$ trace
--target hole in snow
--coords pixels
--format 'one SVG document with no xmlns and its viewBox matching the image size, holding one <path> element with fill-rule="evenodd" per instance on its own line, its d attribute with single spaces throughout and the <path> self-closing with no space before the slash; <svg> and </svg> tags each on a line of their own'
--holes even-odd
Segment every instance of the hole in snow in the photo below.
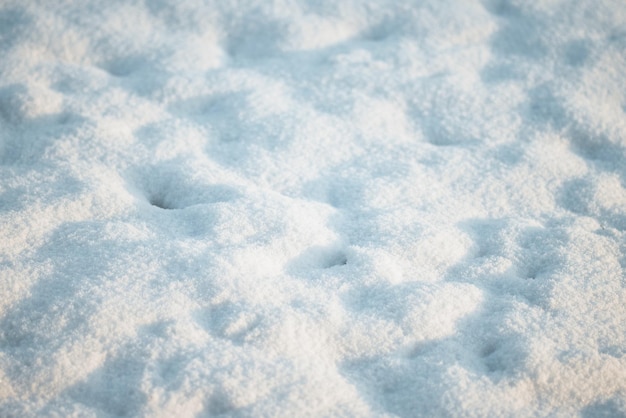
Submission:
<svg viewBox="0 0 626 418">
<path fill-rule="evenodd" d="M 319 246 L 314 246 L 304 251 L 289 263 L 288 268 L 295 271 L 299 270 L 326 269 L 342 266 L 348 264 L 348 258 L 344 251 L 338 249 Z"/>
<path fill-rule="evenodd" d="M 132 55 L 134 56 L 129 56 L 112 59 L 102 64 L 101 67 L 106 71 L 113 76 L 118 77 L 126 77 L 139 70 L 146 65 L 147 61 L 144 57 L 140 56 L 136 56 Z"/>
<path fill-rule="evenodd" d="M 324 268 L 331 268 L 337 266 L 341 266 L 346 265 L 348 261 L 347 256 L 342 252 L 338 251 L 333 253 L 328 254 L 324 264 L 323 265 Z"/>
<path fill-rule="evenodd" d="M 225 390 L 219 387 L 206 401 L 206 407 L 204 413 L 201 414 L 201 416 L 220 416 L 231 415 L 236 409 L 232 402 L 229 398 Z"/>
<path fill-rule="evenodd" d="M 168 210 L 183 209 L 190 206 L 202 204 L 212 204 L 220 202 L 227 202 L 236 198 L 239 194 L 234 188 L 224 185 L 190 184 L 182 184 L 176 181 L 169 183 L 165 183 L 160 187 L 148 193 L 147 199 L 150 204 L 158 208 Z"/>
<path fill-rule="evenodd" d="M 175 209 L 177 208 L 171 205 L 167 202 L 162 194 L 157 194 L 149 197 L 149 203 L 154 206 L 158 208 L 168 210 Z"/>
<path fill-rule="evenodd" d="M 134 183 L 140 185 L 141 195 L 153 206 L 160 209 L 169 210 L 183 209 L 191 206 L 211 204 L 232 201 L 240 196 L 240 192 L 234 187 L 227 185 L 210 183 L 207 173 L 194 171 L 192 167 L 186 167 L 184 163 L 175 163 L 171 162 L 158 167 L 151 167 L 134 174 L 139 179 Z"/>
</svg>

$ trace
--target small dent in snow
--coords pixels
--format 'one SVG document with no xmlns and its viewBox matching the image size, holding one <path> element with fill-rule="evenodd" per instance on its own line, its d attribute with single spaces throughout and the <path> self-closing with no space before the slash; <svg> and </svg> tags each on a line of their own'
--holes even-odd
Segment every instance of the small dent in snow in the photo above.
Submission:
<svg viewBox="0 0 626 418">
<path fill-rule="evenodd" d="M 564 61 L 569 65 L 574 67 L 578 67 L 583 65 L 587 61 L 589 57 L 589 52 L 588 43 L 583 40 L 570 41 L 565 47 L 564 54 Z"/>
<path fill-rule="evenodd" d="M 220 184 L 214 184 L 198 181 L 204 173 L 181 172 L 178 166 L 185 166 L 180 162 L 171 162 L 158 167 L 154 167 L 146 173 L 138 173 L 143 177 L 147 177 L 140 182 L 143 194 L 150 204 L 155 207 L 168 210 L 183 209 L 194 205 L 211 204 L 231 201 L 239 196 L 239 192 L 231 186 Z"/>
<path fill-rule="evenodd" d="M 258 327 L 261 321 L 257 314 L 245 309 L 237 304 L 232 302 L 225 302 L 201 311 L 196 316 L 198 323 L 211 335 L 228 340 L 237 345 L 241 345 L 252 337 L 251 333 Z"/>
<path fill-rule="evenodd" d="M 220 416 L 232 413 L 235 408 L 229 398 L 220 390 L 218 390 L 209 397 L 205 411 L 201 416 L 205 416 L 205 412 L 207 416 Z"/>
<path fill-rule="evenodd" d="M 334 247 L 314 246 L 304 251 L 299 255 L 288 263 L 288 270 L 295 271 L 318 269 L 327 269 L 344 266 L 348 263 L 348 258 L 345 252 L 340 249 Z"/>
<path fill-rule="evenodd" d="M 166 202 L 165 197 L 161 194 L 156 194 L 149 197 L 149 203 L 154 206 L 161 209 L 174 209 L 174 207 L 170 205 Z"/>
<path fill-rule="evenodd" d="M 486 368 L 489 373 L 496 373 L 505 371 L 507 368 L 507 359 L 506 353 L 503 353 L 501 347 L 497 344 L 487 344 L 483 349 L 480 354 L 483 362 Z"/>
<path fill-rule="evenodd" d="M 145 65 L 146 61 L 144 57 L 131 55 L 131 56 L 122 57 L 113 59 L 101 65 L 101 67 L 106 71 L 113 76 L 118 77 L 123 77 L 128 76 L 137 71 Z"/>
</svg>

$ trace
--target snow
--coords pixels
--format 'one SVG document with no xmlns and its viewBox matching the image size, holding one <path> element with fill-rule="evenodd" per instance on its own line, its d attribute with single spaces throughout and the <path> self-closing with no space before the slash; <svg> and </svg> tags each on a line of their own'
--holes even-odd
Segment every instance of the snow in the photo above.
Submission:
<svg viewBox="0 0 626 418">
<path fill-rule="evenodd" d="M 0 417 L 136 417 L 274 416 L 479 417 L 491 416 L 626 417 L 626 3 L 620 0 L 363 1 L 359 0 L 189 1 L 159 0 L 96 1 L 2 0 L 0 8 Z"/>
</svg>

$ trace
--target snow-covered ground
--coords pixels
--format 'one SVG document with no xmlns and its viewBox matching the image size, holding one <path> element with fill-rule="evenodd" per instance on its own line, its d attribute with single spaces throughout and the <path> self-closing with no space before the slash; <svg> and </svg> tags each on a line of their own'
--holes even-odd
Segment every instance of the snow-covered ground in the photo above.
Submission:
<svg viewBox="0 0 626 418">
<path fill-rule="evenodd" d="M 494 417 L 499 416 L 626 417 L 626 3 L 622 0 L 224 1 L 128 0 L 0 0 L 0 417 L 104 417 L 305 416 Z"/>
</svg>

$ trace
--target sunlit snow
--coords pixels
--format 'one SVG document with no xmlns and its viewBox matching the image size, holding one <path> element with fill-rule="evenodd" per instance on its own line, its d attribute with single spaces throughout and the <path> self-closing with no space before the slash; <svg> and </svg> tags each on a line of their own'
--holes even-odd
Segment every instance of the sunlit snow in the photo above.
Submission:
<svg viewBox="0 0 626 418">
<path fill-rule="evenodd" d="M 345 0 L 189 1 L 163 0 L 0 0 L 0 417 L 500 417 L 626 417 L 626 3 L 622 0 Z"/>
</svg>

